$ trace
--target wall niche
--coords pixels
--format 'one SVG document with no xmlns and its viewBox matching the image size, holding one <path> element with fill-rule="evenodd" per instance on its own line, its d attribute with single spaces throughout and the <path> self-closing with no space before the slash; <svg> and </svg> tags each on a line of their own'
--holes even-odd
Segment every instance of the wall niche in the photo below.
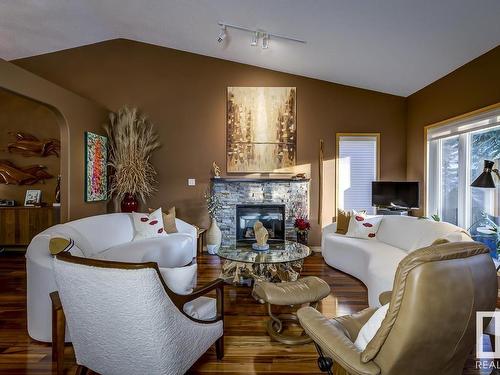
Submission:
<svg viewBox="0 0 500 375">
<path fill-rule="evenodd" d="M 25 167 L 39 165 L 46 167 L 43 171 L 54 177 L 28 185 L 5 184 L 0 181 L 0 199 L 12 199 L 16 201 L 16 205 L 23 206 L 26 190 L 31 189 L 42 191 L 42 202 L 50 205 L 54 202 L 57 177 L 60 173 L 60 157 L 56 156 L 54 152 L 50 152 L 45 156 L 27 156 L 17 152 L 8 152 L 8 144 L 16 141 L 15 133 L 21 132 L 32 135 L 40 140 L 51 139 L 60 141 L 60 131 L 57 117 L 50 108 L 43 104 L 0 88 L 0 160 L 5 160 L 18 167 Z"/>
</svg>

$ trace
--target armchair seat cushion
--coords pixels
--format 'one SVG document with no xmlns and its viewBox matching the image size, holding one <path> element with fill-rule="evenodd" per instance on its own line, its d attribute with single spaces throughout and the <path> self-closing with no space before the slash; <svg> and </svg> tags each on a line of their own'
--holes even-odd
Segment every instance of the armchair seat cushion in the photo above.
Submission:
<svg viewBox="0 0 500 375">
<path fill-rule="evenodd" d="M 185 304 L 183 308 L 184 312 L 194 318 L 200 320 L 212 320 L 216 318 L 217 312 L 216 299 L 208 297 L 203 296 L 196 299 Z"/>
<path fill-rule="evenodd" d="M 255 284 L 254 292 L 257 297 L 270 304 L 275 305 L 298 305 L 308 303 L 316 302 L 324 298 L 330 294 L 330 286 L 323 280 L 314 276 L 308 276 L 292 282 L 275 283 L 267 282 L 259 282 Z"/>
</svg>

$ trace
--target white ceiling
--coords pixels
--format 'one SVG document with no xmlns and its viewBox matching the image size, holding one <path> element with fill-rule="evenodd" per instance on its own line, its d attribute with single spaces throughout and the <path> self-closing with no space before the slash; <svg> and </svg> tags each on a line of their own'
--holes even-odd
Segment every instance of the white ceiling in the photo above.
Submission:
<svg viewBox="0 0 500 375">
<path fill-rule="evenodd" d="M 409 95 L 500 44 L 500 0 L 157 0 L 0 0 L 0 57 L 9 60 L 46 53 L 115 38 L 126 38 L 325 80 L 405 96 Z M 271 32 L 293 36 L 308 41 L 305 45 L 273 39 L 268 50 L 250 46 L 250 34 L 235 30 L 228 30 L 229 36 L 223 46 L 217 43 L 218 21 L 258 28 Z"/>
</svg>

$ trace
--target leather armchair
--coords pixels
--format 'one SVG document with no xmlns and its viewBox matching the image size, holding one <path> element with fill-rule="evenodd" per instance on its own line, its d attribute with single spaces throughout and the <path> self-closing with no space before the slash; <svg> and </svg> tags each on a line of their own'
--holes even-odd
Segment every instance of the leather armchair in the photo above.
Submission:
<svg viewBox="0 0 500 375">
<path fill-rule="evenodd" d="M 320 354 L 319 363 L 325 365 L 322 370 L 331 373 L 328 357 L 335 361 L 337 373 L 345 373 L 353 375 L 421 375 L 425 374 L 446 375 L 461 375 L 466 360 L 475 343 L 475 311 L 495 311 L 497 290 L 496 271 L 487 247 L 475 242 L 458 242 L 431 246 L 413 252 L 401 261 L 397 270 L 392 291 L 380 294 L 381 305 L 390 302 L 389 310 L 379 329 L 364 351 L 359 351 L 353 344 L 361 328 L 376 310 L 369 308 L 353 315 L 328 319 L 314 309 L 308 307 L 298 310 L 299 321 L 306 332 L 314 341 Z"/>
</svg>

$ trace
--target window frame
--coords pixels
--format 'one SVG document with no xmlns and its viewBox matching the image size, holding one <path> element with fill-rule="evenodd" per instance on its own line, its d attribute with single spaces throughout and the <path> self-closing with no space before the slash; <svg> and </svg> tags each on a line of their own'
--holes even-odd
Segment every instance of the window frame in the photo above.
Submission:
<svg viewBox="0 0 500 375">
<path fill-rule="evenodd" d="M 487 112 L 493 111 L 500 108 L 500 102 L 475 110 L 441 121 L 424 126 L 423 131 L 423 147 L 424 151 L 423 180 L 424 189 L 421 193 L 423 198 L 423 206 L 422 211 L 424 216 L 428 216 L 429 198 L 429 191 L 430 189 L 428 176 L 430 175 L 429 166 L 429 160 L 428 135 L 429 131 L 433 131 L 441 127 L 445 127 L 457 122 L 464 121 Z M 463 134 L 458 134 L 459 140 L 463 145 L 459 149 L 462 153 L 462 158 L 466 158 L 468 164 L 469 152 L 468 147 L 470 143 L 468 139 L 471 135 L 471 131 Z M 460 207 L 459 210 L 466 213 L 464 217 L 458 217 L 458 226 L 466 227 L 470 218 L 470 202 L 464 207 Z M 464 190 L 463 186 L 459 191 L 459 206 L 463 206 L 465 201 L 470 194 L 470 186 L 468 184 Z M 466 181 L 470 181 L 471 177 L 469 168 L 465 170 L 466 176 L 461 177 Z"/>
<path fill-rule="evenodd" d="M 350 132 L 346 133 L 340 132 L 336 133 L 335 154 L 335 199 L 334 216 L 337 217 L 337 212 L 339 205 L 339 171 L 340 139 L 342 137 L 374 137 L 376 140 L 376 179 L 379 180 L 380 178 L 380 166 L 381 164 L 380 159 L 381 149 L 380 145 L 381 133 L 377 132 Z"/>
</svg>

